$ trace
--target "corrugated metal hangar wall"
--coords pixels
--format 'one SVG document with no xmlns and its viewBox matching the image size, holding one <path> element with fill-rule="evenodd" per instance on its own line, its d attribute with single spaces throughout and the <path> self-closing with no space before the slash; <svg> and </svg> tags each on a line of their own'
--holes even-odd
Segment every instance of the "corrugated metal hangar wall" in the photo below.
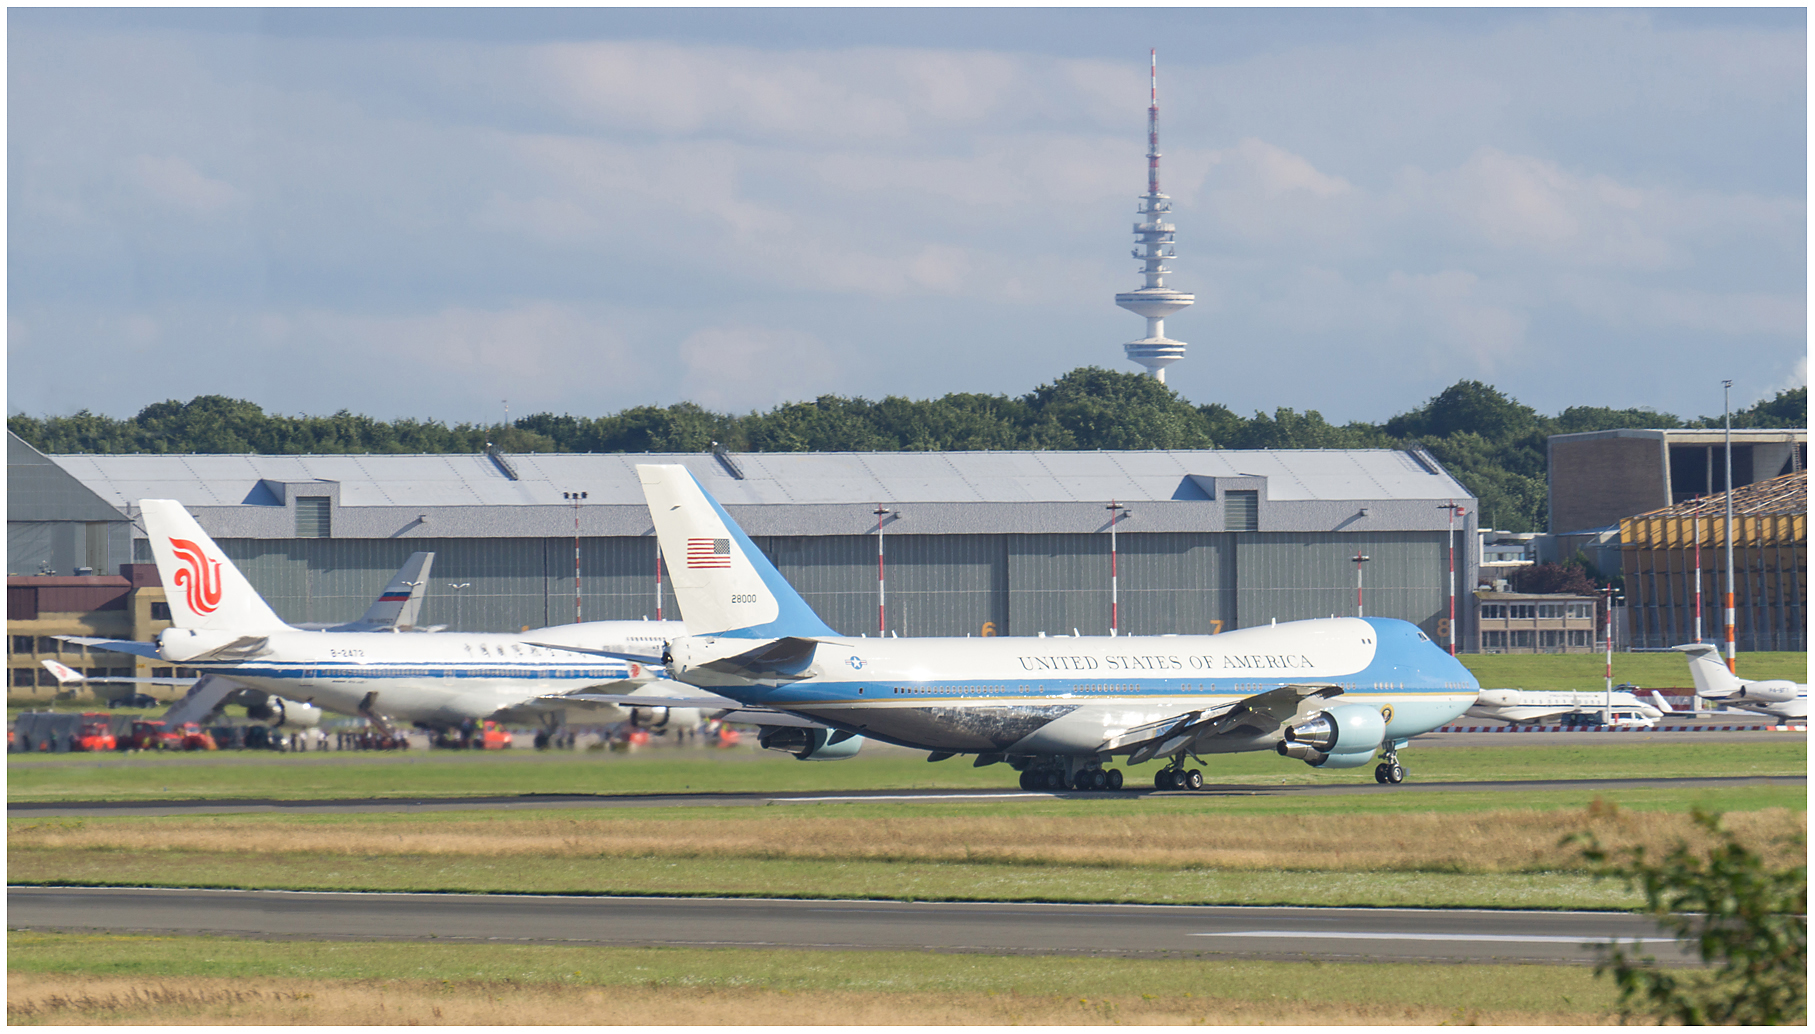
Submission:
<svg viewBox="0 0 1815 1034">
<path fill-rule="evenodd" d="M 1437 638 L 1448 608 L 1444 532 L 1306 533 L 1129 533 L 1118 534 L 1119 614 L 1123 634 L 1203 634 L 1270 622 L 1355 613 L 1354 552 L 1367 553 L 1365 600 L 1367 614 L 1412 620 Z M 473 630 L 504 630 L 570 622 L 574 616 L 573 539 L 290 540 L 220 539 L 220 544 L 280 615 L 295 622 L 332 622 L 356 619 L 410 553 L 427 549 L 437 553 L 422 621 Z M 1104 534 L 960 535 L 885 535 L 887 630 L 901 636 L 1013 635 L 1107 633 L 1110 611 L 1108 535 Z M 876 538 L 872 536 L 753 536 L 755 542 L 830 625 L 850 635 L 877 632 Z M 588 620 L 654 618 L 656 612 L 653 538 L 582 538 L 581 544 L 582 607 Z M 680 612 L 666 585 L 661 613 L 672 620 Z"/>
<path fill-rule="evenodd" d="M 1474 585 L 1474 499 L 1427 454 L 1388 450 L 896 453 L 696 455 L 212 456 L 56 456 L 49 459 L 126 517 L 147 497 L 182 501 L 284 618 L 298 623 L 356 619 L 411 552 L 435 552 L 423 623 L 498 632 L 574 620 L 574 534 L 580 537 L 582 613 L 587 620 L 656 617 L 655 540 L 635 469 L 640 462 L 686 465 L 833 628 L 852 635 L 877 632 L 877 515 L 886 507 L 887 631 L 905 636 L 1106 634 L 1110 624 L 1110 512 L 1117 512 L 1120 629 L 1127 634 L 1202 633 L 1355 611 L 1355 554 L 1366 554 L 1366 613 L 1415 621 L 1435 639 L 1447 639 L 1449 506 L 1466 511 L 1453 525 L 1459 593 Z M 1458 606 L 1458 643 L 1473 646 L 1467 606 Z M 143 527 L 134 526 L 133 556 L 150 560 Z M 660 604 L 662 617 L 681 617 L 671 594 Z M 588 493 L 577 507 L 566 494 Z"/>
</svg>

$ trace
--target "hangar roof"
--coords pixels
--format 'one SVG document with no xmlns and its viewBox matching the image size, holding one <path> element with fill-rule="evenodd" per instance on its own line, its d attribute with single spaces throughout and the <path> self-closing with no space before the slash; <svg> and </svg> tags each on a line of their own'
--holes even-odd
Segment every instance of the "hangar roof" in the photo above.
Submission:
<svg viewBox="0 0 1815 1034">
<path fill-rule="evenodd" d="M 499 462 L 486 454 L 420 455 L 57 455 L 54 462 L 103 498 L 122 506 L 144 498 L 174 498 L 190 506 L 283 505 L 285 485 L 291 494 L 309 494 L 308 483 L 335 484 L 339 507 L 536 506 L 561 505 L 563 490 L 586 490 L 592 503 L 641 503 L 636 463 L 683 463 L 727 506 L 776 504 L 1093 502 L 1183 501 L 1215 499 L 1217 479 L 1264 478 L 1264 498 L 1270 501 L 1465 499 L 1471 494 L 1427 454 L 1392 450 L 1271 450 L 1261 451 L 746 453 L 730 456 L 730 466 L 709 454 L 512 454 Z"/>
</svg>

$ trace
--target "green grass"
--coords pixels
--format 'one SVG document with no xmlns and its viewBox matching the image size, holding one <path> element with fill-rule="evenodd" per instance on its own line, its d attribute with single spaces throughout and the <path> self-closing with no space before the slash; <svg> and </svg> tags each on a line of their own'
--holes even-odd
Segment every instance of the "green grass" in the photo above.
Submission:
<svg viewBox="0 0 1815 1034">
<path fill-rule="evenodd" d="M 975 814 L 978 805 L 949 802 L 869 802 L 792 805 L 771 809 L 657 808 L 607 812 L 553 810 L 158 818 L 10 819 L 8 878 L 18 884 L 141 885 L 303 890 L 800 897 L 898 899 L 1524 908 L 1627 909 L 1641 899 L 1614 882 L 1593 880 L 1579 871 L 1504 872 L 1412 871 L 1338 872 L 1291 868 L 1231 870 L 1177 865 L 970 863 L 917 859 L 817 859 L 675 855 L 590 857 L 315 853 L 38 847 L 19 834 L 36 830 L 156 830 L 175 822 L 188 829 L 233 825 L 237 836 L 261 845 L 282 845 L 288 831 L 324 829 L 388 843 L 391 831 L 419 833 L 474 823 L 566 822 L 580 816 L 648 827 L 679 821 L 764 822 L 763 816 L 811 816 L 853 823 Z M 995 818 L 1089 815 L 1106 821 L 1129 816 L 1195 815 L 1211 809 L 1220 815 L 1389 815 L 1412 812 L 1466 814 L 1506 808 L 1552 811 L 1587 809 L 1601 794 L 1574 788 L 1519 794 L 1462 791 L 1334 797 L 1091 798 L 1001 801 L 989 806 Z M 1806 812 L 1807 794 L 1801 787 L 1739 786 L 1714 789 L 1632 788 L 1619 792 L 1619 807 L 1628 812 L 1745 811 L 1776 807 Z"/>
<path fill-rule="evenodd" d="M 1511 688 L 1537 691 L 1596 690 L 1605 688 L 1606 659 L 1604 653 L 1543 655 L 1503 654 L 1463 654 L 1458 657 L 1485 688 Z M 1672 652 L 1656 653 L 1614 653 L 1613 668 L 1615 683 L 1632 683 L 1644 689 L 1693 689 L 1693 684 L 1683 655 Z M 1799 683 L 1808 682 L 1808 653 L 1797 652 L 1756 652 L 1737 655 L 1739 677 L 1755 680 L 1786 679 Z"/>
<path fill-rule="evenodd" d="M 252 753 L 14 756 L 8 760 L 8 801 L 234 798 L 315 799 L 553 793 L 766 792 L 1013 787 L 1016 774 L 1004 764 L 974 769 L 962 757 L 929 765 L 920 754 L 883 750 L 841 762 L 801 762 L 775 752 L 739 751 L 655 750 L 636 755 L 442 752 L 384 755 L 333 752 L 299 755 Z M 1665 777 L 1691 775 L 1803 775 L 1807 769 L 1805 740 L 1760 733 L 1750 742 L 1696 740 L 1688 734 L 1633 734 L 1630 741 L 1421 749 L 1417 742 L 1401 754 L 1414 781 Z M 1209 783 L 1262 784 L 1370 784 L 1372 770 L 1323 771 L 1264 752 L 1206 757 L 1204 771 Z M 1130 783 L 1149 786 L 1154 763 L 1128 770 Z"/>
<path fill-rule="evenodd" d="M 1466 1013 L 1483 1009 L 1604 1015 L 1616 1005 L 1613 988 L 1583 967 L 1265 962 L 1198 958 L 1153 959 L 1017 956 L 886 951 L 798 951 L 246 940 L 220 937 L 114 936 L 9 932 L 8 972 L 152 978 L 177 982 L 184 978 L 443 981 L 463 983 L 693 989 L 760 989 L 783 992 L 853 992 L 872 995 L 961 994 L 1083 997 L 1148 996 L 1184 999 L 1212 995 L 1237 1001 L 1424 1006 Z"/>
<path fill-rule="evenodd" d="M 245 889 L 580 894 L 653 896 L 965 901 L 1623 910 L 1639 907 L 1643 899 L 1616 884 L 1573 873 L 1504 874 L 1130 869 L 1053 865 L 1042 866 L 853 860 L 614 858 L 604 860 L 398 856 L 369 857 L 255 856 L 177 852 L 27 852 L 9 853 L 9 879 L 13 884 L 91 886 L 164 886 Z"/>
</svg>

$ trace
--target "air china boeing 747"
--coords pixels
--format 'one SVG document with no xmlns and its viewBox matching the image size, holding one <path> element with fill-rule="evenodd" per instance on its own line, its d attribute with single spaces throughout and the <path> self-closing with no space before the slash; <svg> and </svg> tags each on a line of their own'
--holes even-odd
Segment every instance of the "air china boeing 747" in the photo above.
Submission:
<svg viewBox="0 0 1815 1034">
<path fill-rule="evenodd" d="M 1020 771 L 1023 788 L 1116 789 L 1124 777 L 1111 763 L 1166 759 L 1154 782 L 1159 789 L 1197 788 L 1203 777 L 1186 759 L 1208 754 L 1269 750 L 1323 768 L 1355 768 L 1376 761 L 1376 780 L 1396 784 L 1405 776 L 1398 754 L 1409 738 L 1453 720 L 1475 702 L 1480 688 L 1470 673 L 1410 622 L 1351 618 L 1300 621 L 1203 636 L 1067 638 L 857 638 L 840 635 L 822 621 L 683 466 L 638 465 L 641 479 L 687 628 L 697 632 L 669 640 L 665 659 L 669 677 L 718 695 L 676 701 L 676 706 L 717 706 L 767 726 L 759 741 L 807 760 L 853 756 L 865 737 L 930 752 L 929 761 L 970 754 L 979 766 L 1003 762 Z"/>
<path fill-rule="evenodd" d="M 149 543 L 167 593 L 173 624 L 152 643 L 83 638 L 76 641 L 114 651 L 143 655 L 202 673 L 178 708 L 184 720 L 201 720 L 232 697 L 282 709 L 286 700 L 368 718 L 387 728 L 392 721 L 444 728 L 484 718 L 532 722 L 550 714 L 648 706 L 635 694 L 609 700 L 586 697 L 583 691 L 631 688 L 655 675 L 638 655 L 657 651 L 662 640 L 685 631 L 681 624 L 615 621 L 565 625 L 517 634 L 447 632 L 414 634 L 300 629 L 281 620 L 179 502 L 146 498 L 140 504 Z"/>
</svg>

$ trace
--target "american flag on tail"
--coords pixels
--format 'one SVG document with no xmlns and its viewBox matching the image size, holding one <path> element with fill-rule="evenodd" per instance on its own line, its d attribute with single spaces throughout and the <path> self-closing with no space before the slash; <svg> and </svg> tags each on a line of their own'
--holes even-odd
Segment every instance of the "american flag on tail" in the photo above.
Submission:
<svg viewBox="0 0 1815 1034">
<path fill-rule="evenodd" d="M 686 566 L 691 569 L 712 568 L 731 568 L 731 557 L 730 540 L 726 538 L 689 538 L 687 541 Z"/>
</svg>

